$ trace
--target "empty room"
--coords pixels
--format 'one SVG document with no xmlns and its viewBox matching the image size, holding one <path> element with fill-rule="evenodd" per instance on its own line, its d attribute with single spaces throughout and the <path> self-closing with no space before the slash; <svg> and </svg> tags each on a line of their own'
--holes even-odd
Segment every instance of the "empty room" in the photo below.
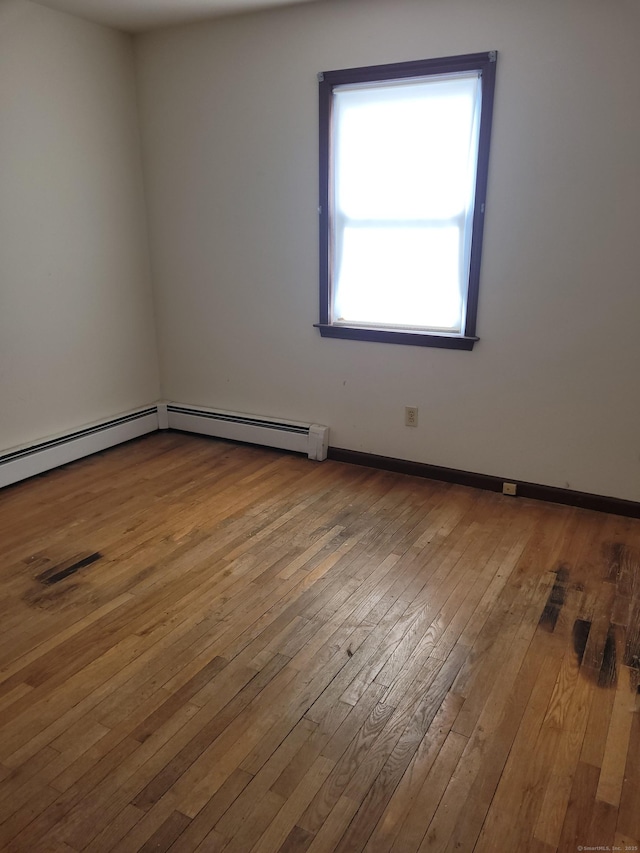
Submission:
<svg viewBox="0 0 640 853">
<path fill-rule="evenodd" d="M 640 842 L 640 287 L 637 256 L 640 188 L 640 4 L 629 0 L 0 0 L 0 850 L 27 853 L 154 851 L 230 853 L 383 853 L 638 850 Z"/>
</svg>

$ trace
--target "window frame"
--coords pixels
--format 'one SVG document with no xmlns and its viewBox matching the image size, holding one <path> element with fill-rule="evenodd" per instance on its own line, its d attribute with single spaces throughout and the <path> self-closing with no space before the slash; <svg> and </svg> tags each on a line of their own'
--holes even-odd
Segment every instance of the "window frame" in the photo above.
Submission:
<svg viewBox="0 0 640 853">
<path fill-rule="evenodd" d="M 476 328 L 482 246 L 485 214 L 491 132 L 497 59 L 497 50 L 479 53 L 322 72 L 318 74 L 319 90 L 319 146 L 320 318 L 315 325 L 323 337 L 348 339 L 464 350 L 472 350 L 477 339 Z M 334 324 L 331 319 L 333 298 L 332 287 L 332 188 L 333 166 L 332 161 L 333 87 L 347 84 L 401 80 L 406 78 L 425 77 L 465 71 L 478 71 L 482 79 L 482 96 L 478 147 L 476 180 L 467 299 L 462 334 L 426 330 L 390 328 L 365 325 Z"/>
</svg>

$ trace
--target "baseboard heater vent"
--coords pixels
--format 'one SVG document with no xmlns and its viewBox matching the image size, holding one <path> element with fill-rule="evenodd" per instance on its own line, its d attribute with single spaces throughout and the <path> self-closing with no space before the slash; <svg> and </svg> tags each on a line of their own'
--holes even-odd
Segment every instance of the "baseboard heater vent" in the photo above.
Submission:
<svg viewBox="0 0 640 853">
<path fill-rule="evenodd" d="M 251 443 L 304 453 L 312 460 L 323 460 L 327 458 L 328 446 L 329 428 L 321 425 L 289 422 L 241 413 L 183 406 L 169 403 L 158 405 L 158 413 L 160 428 L 167 428 L 197 433 L 209 436 Z"/>
<path fill-rule="evenodd" d="M 81 429 L 8 451 L 0 456 L 0 487 L 6 486 L 116 445 L 154 431 L 158 429 L 158 408 L 154 405 L 106 421 L 87 426 Z"/>
</svg>

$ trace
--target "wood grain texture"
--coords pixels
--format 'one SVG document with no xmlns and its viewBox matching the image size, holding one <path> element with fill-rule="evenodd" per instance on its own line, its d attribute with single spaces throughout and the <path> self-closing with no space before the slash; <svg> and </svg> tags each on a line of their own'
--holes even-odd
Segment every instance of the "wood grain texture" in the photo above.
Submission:
<svg viewBox="0 0 640 853">
<path fill-rule="evenodd" d="M 8 851 L 206 851 L 216 853 L 410 853 L 414 851 L 567 851 L 589 846 L 637 843 L 640 833 L 640 522 L 330 461 L 319 464 L 289 454 L 166 432 L 146 437 L 0 491 L 0 849 Z"/>
</svg>

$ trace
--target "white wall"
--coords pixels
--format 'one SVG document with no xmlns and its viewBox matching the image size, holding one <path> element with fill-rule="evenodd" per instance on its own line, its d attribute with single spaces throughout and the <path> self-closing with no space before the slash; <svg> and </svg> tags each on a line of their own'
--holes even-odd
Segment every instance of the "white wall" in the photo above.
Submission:
<svg viewBox="0 0 640 853">
<path fill-rule="evenodd" d="M 640 105 L 637 64 L 640 53 L 640 5 L 634 0 L 329 0 L 320 3 L 147 34 L 136 42 L 146 175 L 148 183 L 164 396 L 173 400 L 329 424 L 332 445 L 640 501 L 640 286 L 637 255 L 640 188 Z M 498 49 L 499 60 L 478 326 L 481 340 L 472 353 L 322 339 L 312 325 L 317 319 L 317 74 L 318 70 Z M 403 406 L 420 406 L 420 427 L 414 431 L 403 426 Z"/>
<path fill-rule="evenodd" d="M 156 400 L 158 396 L 156 346 L 150 282 L 131 38 L 127 36 L 21 0 L 0 0 L 0 450 L 80 426 Z"/>
</svg>

